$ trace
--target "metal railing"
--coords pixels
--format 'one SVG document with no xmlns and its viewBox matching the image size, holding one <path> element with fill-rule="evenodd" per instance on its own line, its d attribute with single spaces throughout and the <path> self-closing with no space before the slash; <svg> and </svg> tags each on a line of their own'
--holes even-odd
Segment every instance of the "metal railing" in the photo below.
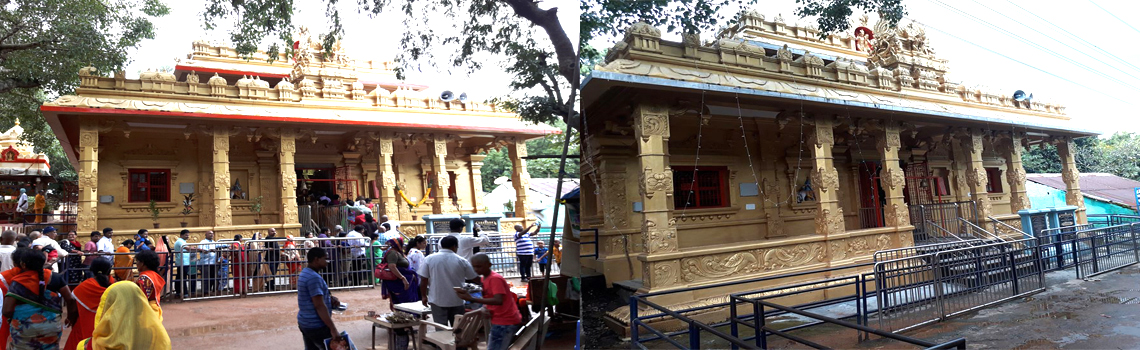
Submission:
<svg viewBox="0 0 1140 350">
<path fill-rule="evenodd" d="M 938 233 L 938 228 L 945 232 L 950 232 L 957 234 L 964 232 L 960 226 L 959 218 L 964 218 L 971 222 L 978 222 L 976 203 L 973 201 L 966 201 L 962 202 L 956 202 L 923 204 L 917 205 L 916 213 L 918 217 L 913 217 L 912 221 L 916 223 L 915 236 L 916 241 L 926 241 L 930 235 Z M 939 226 L 933 229 L 927 225 L 932 222 Z"/>
<path fill-rule="evenodd" d="M 728 334 L 721 331 L 709 332 L 709 328 L 733 327 L 731 319 L 706 325 L 687 316 L 693 314 L 727 307 L 732 303 L 728 301 L 711 303 L 682 310 L 672 310 L 651 301 L 649 299 L 676 293 L 682 293 L 726 287 L 742 284 L 769 283 L 776 283 L 781 280 L 790 280 L 812 275 L 829 274 L 849 270 L 865 269 L 872 264 L 865 263 L 829 268 L 812 270 L 751 279 L 740 281 L 717 283 L 709 285 L 630 296 L 630 327 L 631 344 L 636 348 L 645 349 L 673 345 L 680 349 L 700 348 L 701 333 L 707 333 L 715 338 L 703 338 L 712 341 L 722 341 L 716 347 L 736 346 L 748 349 L 757 348 L 745 342 L 752 337 L 742 338 L 738 335 Z M 673 320 L 686 325 L 685 329 L 677 331 L 658 329 L 651 323 L 659 322 Z M 689 337 L 690 345 L 684 345 L 672 338 Z M 694 338 L 696 338 L 696 347 L 692 347 Z M 644 313 L 638 309 L 645 305 Z M 643 331 L 650 333 L 643 338 Z"/>
<path fill-rule="evenodd" d="M 1003 242 L 1007 241 L 998 235 L 994 234 L 974 223 L 966 220 L 962 218 L 959 218 L 962 226 L 968 234 L 965 234 L 969 237 L 974 238 L 991 239 Z"/>
<path fill-rule="evenodd" d="M 1125 224 L 1137 223 L 1140 222 L 1140 215 L 1122 214 L 1089 214 L 1087 217 L 1088 223 L 1099 227 L 1110 226 L 1115 226 Z"/>
<path fill-rule="evenodd" d="M 584 233 L 588 231 L 593 231 L 593 241 L 580 241 L 580 246 L 593 245 L 593 253 L 589 254 L 580 254 L 580 258 L 585 258 L 592 257 L 596 260 L 599 256 L 598 246 L 599 236 L 599 230 L 595 228 L 593 229 L 581 229 L 580 232 Z M 584 235 L 580 237 L 584 239 Z"/>
<path fill-rule="evenodd" d="M 521 277 L 519 260 L 517 256 L 514 235 L 510 233 L 488 232 L 480 232 L 481 237 L 486 236 L 490 241 L 487 246 L 479 247 L 479 253 L 487 254 L 490 258 L 492 263 L 492 269 L 497 272 L 505 278 L 516 278 Z M 427 239 L 429 252 L 437 252 L 440 248 L 439 241 L 449 234 L 422 234 Z M 538 242 L 549 242 L 551 233 L 540 233 L 530 237 L 533 245 L 536 249 Z M 535 254 L 530 276 L 537 276 L 541 274 L 537 255 Z M 561 270 L 554 262 L 551 255 L 548 259 L 551 265 L 552 276 Z M 470 235 L 468 232 L 463 235 Z"/>
<path fill-rule="evenodd" d="M 923 347 L 928 350 L 949 349 L 966 350 L 966 339 L 961 337 L 944 343 L 935 343 L 883 331 L 859 324 L 852 323 L 814 313 L 761 300 L 747 300 L 741 299 L 741 301 L 752 303 L 759 316 L 759 320 L 765 320 L 765 307 L 818 320 L 819 323 L 827 323 L 858 330 L 858 331 L 877 335 L 883 337 Z M 766 342 L 766 333 L 770 333 L 816 349 L 831 349 L 831 347 L 811 341 L 805 338 L 793 335 L 783 330 L 777 330 L 758 321 L 756 328 L 757 333 L 763 334 L 758 341 L 763 344 L 760 348 L 768 348 Z"/>
<path fill-rule="evenodd" d="M 822 324 L 833 324 L 859 331 L 860 339 L 885 332 L 898 333 L 999 303 L 1042 291 L 1046 288 L 1045 272 L 1074 267 L 1079 278 L 1086 278 L 1140 263 L 1140 223 L 1094 229 L 1085 226 L 1055 230 L 1053 234 L 1002 242 L 974 240 L 889 250 L 875 253 L 875 263 L 850 265 L 634 296 L 630 298 L 630 335 L 635 348 L 664 347 L 697 348 L 711 340 L 720 341 L 715 347 L 764 348 L 767 336 L 776 335 L 814 347 L 822 345 L 790 332 Z M 722 302 L 713 300 L 681 309 L 666 308 L 650 300 L 675 293 L 690 293 L 698 290 L 759 284 L 779 284 L 782 278 L 794 284 L 735 293 Z M 781 329 L 770 324 L 767 318 L 793 314 L 815 320 Z M 694 320 L 697 316 L 725 308 L 731 313 L 727 322 L 705 322 Z M 831 311 L 841 314 L 824 316 L 808 310 L 838 306 Z M 802 276 L 825 275 L 826 279 L 805 281 Z M 932 347 L 951 345 L 912 343 L 916 345 Z M 683 330 L 664 329 L 680 323 Z M 872 273 L 862 273 L 868 266 L 873 268 Z M 718 330 L 730 327 L 728 334 Z M 683 344 L 687 335 L 690 344 Z"/>
<path fill-rule="evenodd" d="M 294 239 L 295 248 L 285 248 L 285 239 L 267 240 L 219 241 L 211 243 L 188 243 L 184 245 L 184 251 L 171 253 L 176 268 L 167 283 L 186 300 L 194 300 L 264 294 L 295 292 L 297 288 L 297 278 L 307 263 L 305 256 L 310 247 L 324 247 L 328 255 L 328 266 L 320 272 L 330 289 L 369 288 L 374 287 L 373 271 L 375 264 L 374 248 L 369 238 L 332 237 L 332 238 Z M 278 248 L 267 248 L 269 242 L 278 243 Z"/>
<path fill-rule="evenodd" d="M 1020 228 L 1010 225 L 992 216 L 988 217 L 995 226 L 995 232 L 997 227 L 1003 227 L 1011 232 L 1018 233 L 1027 238 L 1032 238 L 1034 235 L 1027 233 Z"/>
<path fill-rule="evenodd" d="M 883 209 L 879 207 L 865 207 L 857 209 L 858 216 L 860 223 L 860 228 L 864 229 L 884 227 Z"/>
</svg>

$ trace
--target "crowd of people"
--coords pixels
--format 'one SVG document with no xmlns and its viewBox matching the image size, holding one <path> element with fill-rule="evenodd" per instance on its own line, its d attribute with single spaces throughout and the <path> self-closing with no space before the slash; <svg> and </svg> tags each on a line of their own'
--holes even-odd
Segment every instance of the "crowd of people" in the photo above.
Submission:
<svg viewBox="0 0 1140 350">
<path fill-rule="evenodd" d="M 465 313 L 471 307 L 489 315 L 492 326 L 487 347 L 492 350 L 506 349 L 515 333 L 529 314 L 525 307 L 520 308 L 519 301 L 506 279 L 493 270 L 491 257 L 476 250 L 488 244 L 489 239 L 462 232 L 467 224 L 459 218 L 449 221 L 450 233 L 439 241 L 439 250 L 425 256 L 426 239 L 419 235 L 406 243 L 401 235 L 390 239 L 382 246 L 387 248 L 377 256 L 375 276 L 381 280 L 381 297 L 389 301 L 389 308 L 394 312 L 397 304 L 418 302 L 430 309 L 432 319 L 439 324 L 453 325 L 456 316 Z M 331 311 L 341 306 L 339 300 L 331 295 L 323 271 L 330 267 L 330 257 L 327 251 L 318 247 L 306 251 L 307 264 L 297 283 L 299 309 L 297 319 L 306 350 L 324 349 L 323 340 L 341 341 L 341 336 L 331 317 Z M 549 269 L 549 262 L 560 259 L 560 250 L 544 248 L 540 242 L 536 248 L 522 249 L 518 256 L 521 270 L 528 272 L 525 278 L 529 278 L 530 263 L 537 254 L 541 269 Z M 515 240 L 530 246 L 533 226 L 524 228 L 520 225 L 516 228 Z M 406 330 L 395 330 L 397 348 L 406 348 L 409 337 Z M 466 287 L 468 283 L 480 286 L 474 294 Z"/>
<path fill-rule="evenodd" d="M 170 349 L 170 341 L 162 322 L 161 295 L 167 281 L 159 271 L 161 260 L 150 239 L 145 234 L 137 238 L 137 245 L 149 248 L 134 251 L 129 270 L 139 272 L 121 276 L 112 271 L 120 256 L 99 248 L 101 239 L 110 239 L 110 235 L 94 239 L 82 247 L 73 231 L 58 241 L 56 231 L 49 226 L 41 232 L 35 231 L 25 235 L 9 230 L 0 234 L 0 289 L 4 294 L 0 324 L 0 344 L 11 350 L 40 349 L 59 349 L 62 343 L 65 349 Z M 89 267 L 81 270 L 62 267 L 68 273 L 60 273 L 59 258 L 73 256 L 70 260 Z M 64 341 L 64 327 L 72 328 Z M 70 282 L 74 277 L 77 285 L 73 288 Z"/>
</svg>

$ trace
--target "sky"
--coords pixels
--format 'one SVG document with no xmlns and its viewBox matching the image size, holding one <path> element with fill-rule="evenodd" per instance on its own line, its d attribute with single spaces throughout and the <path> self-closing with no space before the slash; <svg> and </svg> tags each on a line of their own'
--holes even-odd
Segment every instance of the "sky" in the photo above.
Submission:
<svg viewBox="0 0 1140 350">
<path fill-rule="evenodd" d="M 1133 19 L 1140 8 L 1140 2 L 1099 0 L 1094 3 L 1087 0 L 1054 1 L 997 0 L 932 0 L 902 0 L 908 14 L 902 25 L 913 19 L 927 25 L 927 35 L 938 57 L 949 60 L 950 78 L 968 86 L 986 86 L 999 93 L 1012 95 L 1017 89 L 1034 94 L 1034 99 L 1042 99 L 1065 105 L 1067 114 L 1080 128 L 1110 134 L 1117 131 L 1140 132 L 1140 59 L 1140 22 L 1125 24 L 1107 12 L 1126 20 Z M 800 19 L 793 14 L 797 6 L 795 0 L 761 0 L 757 10 L 769 17 L 781 12 L 787 23 L 814 23 L 814 18 Z M 605 48 L 612 46 L 613 38 L 603 38 L 590 43 L 596 47 Z M 1086 46 L 1084 42 L 1069 37 L 1053 25 L 1058 26 L 1098 48 Z M 727 17 L 735 15 L 740 8 L 725 8 L 717 12 Z M 665 34 L 664 40 L 681 41 L 678 34 Z M 701 39 L 709 40 L 712 33 L 705 33 Z M 941 4 L 954 7 L 965 15 Z M 995 29 L 983 23 L 988 23 L 1001 29 Z"/>
<path fill-rule="evenodd" d="M 137 72 L 166 66 L 173 67 L 175 58 L 185 58 L 192 50 L 192 41 L 200 39 L 223 42 L 228 41 L 229 20 L 221 20 L 217 29 L 209 32 L 202 27 L 202 13 L 206 5 L 200 0 L 185 1 L 163 0 L 171 9 L 170 14 L 155 21 L 155 39 L 146 40 L 130 55 L 132 62 L 126 67 L 127 77 L 137 77 Z M 355 1 L 340 1 L 340 11 L 345 29 L 345 34 L 342 43 L 349 55 L 357 59 L 375 59 L 390 60 L 398 54 L 403 18 L 401 11 L 386 12 L 374 18 L 356 12 Z M 423 71 L 406 71 L 407 83 L 427 85 L 433 88 L 448 89 L 456 93 L 467 92 L 472 100 L 479 101 L 509 95 L 511 76 L 503 72 L 499 63 L 503 58 L 485 55 L 483 70 L 468 75 L 465 68 L 452 68 L 445 62 L 435 69 L 426 64 L 420 65 Z M 327 32 L 329 22 L 325 14 L 325 0 L 300 0 L 295 2 L 294 24 L 307 26 L 313 34 Z M 546 0 L 538 2 L 540 7 L 546 9 L 557 7 L 560 20 L 572 42 L 577 43 L 579 7 L 577 1 L 565 0 Z M 449 52 L 438 50 L 434 53 L 443 61 L 449 58 Z M 545 33 L 538 33 L 535 38 L 545 38 Z M 449 21 L 447 17 L 441 16 L 436 20 Z M 403 0 L 394 0 L 394 4 L 401 4 Z"/>
</svg>

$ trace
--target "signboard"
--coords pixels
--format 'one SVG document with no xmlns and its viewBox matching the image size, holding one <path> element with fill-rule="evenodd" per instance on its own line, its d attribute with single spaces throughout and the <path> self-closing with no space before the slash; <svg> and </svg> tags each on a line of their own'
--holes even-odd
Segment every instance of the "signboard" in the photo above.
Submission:
<svg viewBox="0 0 1140 350">
<path fill-rule="evenodd" d="M 1136 200 L 1137 205 L 1138 213 L 1140 213 L 1140 187 L 1136 187 L 1138 188 L 1134 188 L 1134 196 Z"/>
</svg>

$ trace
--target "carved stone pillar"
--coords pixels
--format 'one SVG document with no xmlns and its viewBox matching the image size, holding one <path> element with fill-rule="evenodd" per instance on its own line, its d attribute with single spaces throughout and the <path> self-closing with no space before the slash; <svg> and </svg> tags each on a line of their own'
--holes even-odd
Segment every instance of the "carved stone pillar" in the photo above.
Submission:
<svg viewBox="0 0 1140 350">
<path fill-rule="evenodd" d="M 1010 134 L 1006 148 L 1007 169 L 1006 173 L 1010 196 L 1011 213 L 1015 214 L 1020 210 L 1029 209 L 1032 205 L 1027 195 L 1026 174 L 1022 161 L 1022 143 L 1025 137 L 1024 133 L 1018 132 Z"/>
<path fill-rule="evenodd" d="M 198 181 L 198 185 L 196 189 L 196 199 L 193 206 L 198 212 L 199 221 L 197 226 L 204 227 L 211 227 L 215 225 L 214 206 L 213 200 L 214 196 L 213 149 L 212 133 L 207 132 L 198 135 L 198 166 L 199 172 Z"/>
<path fill-rule="evenodd" d="M 826 236 L 843 233 L 845 229 L 843 214 L 838 201 L 839 178 L 837 170 L 834 165 L 833 153 L 834 137 L 833 133 L 834 117 L 830 116 L 807 117 L 813 119 L 814 127 L 809 137 L 808 144 L 811 149 L 813 170 L 811 176 L 811 181 L 816 193 L 817 209 L 815 220 L 816 228 L 816 233 Z"/>
<path fill-rule="evenodd" d="M 949 134 L 944 137 L 950 138 L 951 150 L 953 159 L 950 170 L 953 175 L 953 179 L 951 183 L 954 189 L 953 193 L 955 202 L 963 202 L 971 200 L 971 195 L 972 191 L 968 180 L 968 171 L 971 160 L 969 151 L 963 145 L 963 143 L 958 141 L 953 134 Z"/>
<path fill-rule="evenodd" d="M 97 220 L 98 190 L 98 162 L 99 133 L 97 121 L 88 119 L 82 119 L 80 124 L 79 149 L 78 155 L 79 165 L 76 169 L 79 189 L 77 219 L 77 232 L 88 232 L 100 230 Z"/>
<path fill-rule="evenodd" d="M 431 139 L 432 143 L 431 148 L 431 170 L 434 177 L 433 181 L 435 185 L 433 191 L 435 199 L 432 203 L 432 214 L 438 214 L 449 213 L 454 211 L 449 199 L 448 192 L 451 185 L 449 176 L 446 167 L 447 143 L 447 137 L 442 134 L 432 134 Z"/>
<path fill-rule="evenodd" d="M 1072 206 L 1077 206 L 1076 220 L 1081 224 L 1087 223 L 1087 216 L 1085 212 L 1084 198 L 1080 189 L 1079 178 L 1079 171 L 1075 163 L 1074 145 L 1071 137 L 1065 137 L 1056 141 L 1056 146 L 1062 165 L 1062 174 L 1063 180 L 1066 186 L 1066 204 Z"/>
<path fill-rule="evenodd" d="M 978 223 L 980 227 L 987 228 L 990 226 L 988 217 L 992 215 L 992 208 L 986 187 L 988 183 L 988 176 L 984 166 L 983 157 L 983 146 L 984 130 L 974 128 L 968 130 L 965 137 L 961 139 L 961 144 L 964 152 L 969 158 L 967 170 L 967 183 L 971 194 L 970 199 L 974 201 L 976 205 Z"/>
<path fill-rule="evenodd" d="M 232 209 L 230 205 L 230 163 L 229 156 L 231 131 L 224 127 L 219 126 L 211 129 L 213 144 L 213 155 L 212 159 L 214 176 L 214 189 L 213 193 L 214 217 L 214 226 L 232 226 Z"/>
<path fill-rule="evenodd" d="M 344 164 L 346 169 L 345 174 L 347 180 L 357 180 L 354 182 L 346 182 L 346 192 L 349 193 L 351 198 L 347 198 L 345 199 L 355 201 L 357 197 L 364 195 L 364 188 L 360 174 L 362 173 L 361 160 L 361 153 L 357 152 L 343 152 L 342 155 Z"/>
<path fill-rule="evenodd" d="M 483 201 L 481 170 L 486 155 L 470 154 L 468 158 L 470 168 L 471 184 L 471 193 L 473 200 L 473 207 L 475 212 L 477 213 L 482 211 L 484 206 Z"/>
<path fill-rule="evenodd" d="M 274 208 L 281 209 L 278 199 L 283 197 L 272 194 L 276 191 L 274 189 L 279 183 L 279 174 L 275 171 L 278 167 L 277 161 L 274 156 L 274 152 L 270 151 L 260 150 L 255 152 L 257 156 L 258 173 L 256 177 L 257 181 L 258 190 L 257 194 L 262 197 L 262 204 L 263 208 Z M 251 199 L 257 198 L 251 195 Z M 265 220 L 261 223 L 267 223 Z M 279 214 L 283 215 L 283 211 Z M 280 222 L 284 222 L 282 218 Z"/>
<path fill-rule="evenodd" d="M 901 128 L 898 122 L 888 120 L 882 122 L 882 133 L 879 137 L 878 149 L 880 153 L 882 162 L 882 168 L 879 175 L 881 186 L 885 195 L 884 221 L 886 226 L 905 226 L 910 224 L 909 211 L 908 207 L 904 200 L 905 174 L 899 165 L 900 161 L 898 156 L 901 145 L 900 133 Z"/>
<path fill-rule="evenodd" d="M 781 188 L 779 184 L 780 172 L 777 165 L 782 154 L 778 137 L 759 137 L 758 141 L 760 149 L 758 153 L 760 157 L 758 162 L 760 182 L 759 187 L 762 195 L 757 199 L 760 201 L 759 205 L 764 212 L 766 223 L 766 238 L 782 237 L 787 235 L 784 222 L 781 217 L 781 203 L 789 199 L 781 194 Z M 757 124 L 757 130 L 765 130 L 765 126 Z"/>
<path fill-rule="evenodd" d="M 666 266 L 670 262 L 657 262 L 651 263 L 653 255 L 678 251 L 679 247 L 676 225 L 671 208 L 673 192 L 673 175 L 669 163 L 668 143 L 670 132 L 668 111 L 664 106 L 641 104 L 634 112 L 635 139 L 638 145 L 640 202 L 642 202 L 642 230 L 644 256 L 638 256 L 643 263 L 643 274 L 644 288 L 651 290 L 676 284 L 676 271 Z M 674 273 L 661 273 L 670 269 Z"/>
<path fill-rule="evenodd" d="M 283 129 L 280 135 L 280 144 L 278 148 L 278 164 L 280 184 L 280 196 L 281 200 L 280 204 L 281 218 L 283 224 L 290 224 L 299 223 L 298 209 L 296 196 L 297 180 L 296 172 L 294 167 L 295 163 L 294 158 L 296 150 L 296 130 L 290 129 Z"/>
<path fill-rule="evenodd" d="M 393 142 L 397 135 L 390 133 L 382 133 L 379 138 L 378 176 L 379 180 L 380 203 L 383 210 L 381 215 L 388 215 L 390 220 L 410 220 L 410 216 L 407 218 L 401 217 L 399 207 L 397 203 L 396 180 L 392 158 L 394 154 Z"/>
<path fill-rule="evenodd" d="M 515 216 L 519 218 L 526 218 L 529 213 L 527 198 L 530 177 L 524 157 L 528 156 L 525 140 L 513 139 L 507 147 L 509 157 L 512 163 L 512 169 L 511 178 L 516 194 L 516 199 L 514 205 Z"/>
</svg>

